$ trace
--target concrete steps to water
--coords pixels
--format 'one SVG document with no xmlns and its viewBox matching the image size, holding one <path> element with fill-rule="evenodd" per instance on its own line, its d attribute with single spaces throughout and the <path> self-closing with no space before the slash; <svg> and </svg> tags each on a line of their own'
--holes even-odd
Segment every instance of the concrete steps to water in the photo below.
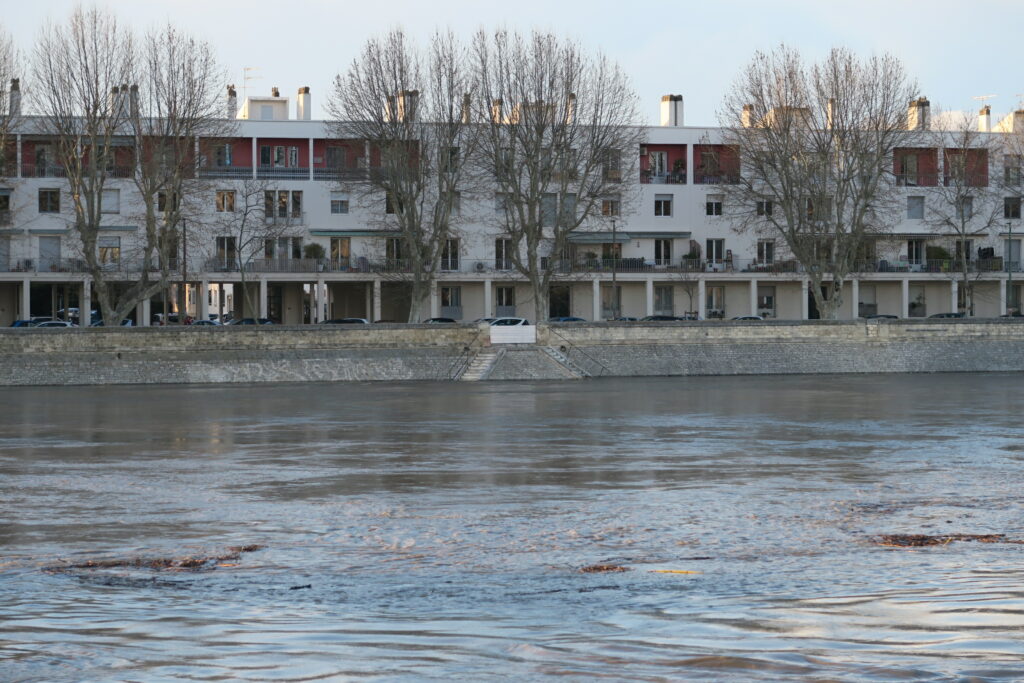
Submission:
<svg viewBox="0 0 1024 683">
<path fill-rule="evenodd" d="M 576 378 L 584 378 L 592 376 L 588 372 L 574 363 L 564 354 L 555 348 L 548 346 L 541 347 L 541 349 L 549 356 Z"/>
<path fill-rule="evenodd" d="M 480 381 L 485 380 L 500 358 L 504 353 L 503 349 L 496 350 L 492 349 L 483 349 L 476 354 L 470 362 L 465 370 L 459 378 L 460 381 Z"/>
</svg>

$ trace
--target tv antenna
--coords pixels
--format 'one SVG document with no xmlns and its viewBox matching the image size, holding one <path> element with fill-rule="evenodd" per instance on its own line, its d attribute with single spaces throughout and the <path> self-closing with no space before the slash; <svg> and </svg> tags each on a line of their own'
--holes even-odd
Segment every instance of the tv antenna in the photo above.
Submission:
<svg viewBox="0 0 1024 683">
<path fill-rule="evenodd" d="M 262 79 L 262 76 L 251 74 L 251 72 L 256 72 L 260 70 L 260 67 L 243 67 L 243 100 L 246 96 L 247 92 L 247 85 L 248 81 Z"/>
<path fill-rule="evenodd" d="M 974 96 L 971 98 L 981 102 L 983 107 L 985 105 L 987 100 L 997 97 L 997 95 L 993 94 L 988 94 L 990 95 Z"/>
</svg>

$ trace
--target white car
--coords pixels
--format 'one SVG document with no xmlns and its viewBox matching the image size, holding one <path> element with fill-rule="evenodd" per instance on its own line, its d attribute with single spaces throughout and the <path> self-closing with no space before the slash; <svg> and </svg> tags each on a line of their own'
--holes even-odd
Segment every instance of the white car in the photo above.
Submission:
<svg viewBox="0 0 1024 683">
<path fill-rule="evenodd" d="M 501 317 L 491 320 L 489 324 L 492 326 L 525 326 L 530 324 L 528 320 L 524 318 L 514 317 Z"/>
<path fill-rule="evenodd" d="M 78 326 L 70 322 L 59 320 L 49 320 L 38 324 L 34 327 L 39 328 L 73 328 Z"/>
</svg>

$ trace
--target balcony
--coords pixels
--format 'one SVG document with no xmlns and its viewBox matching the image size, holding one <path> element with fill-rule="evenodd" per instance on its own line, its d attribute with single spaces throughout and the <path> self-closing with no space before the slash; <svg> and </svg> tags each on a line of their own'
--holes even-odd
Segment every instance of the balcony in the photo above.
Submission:
<svg viewBox="0 0 1024 683">
<path fill-rule="evenodd" d="M 895 175 L 897 186 L 906 187 L 926 187 L 937 186 L 938 173 L 899 173 Z"/>
<path fill-rule="evenodd" d="M 726 173 L 708 174 L 698 172 L 694 179 L 694 184 L 739 184 L 739 173 Z"/>
<path fill-rule="evenodd" d="M 306 167 L 289 167 L 259 166 L 257 169 L 257 178 L 261 179 L 296 180 L 308 180 L 310 176 L 310 168 Z"/>
<path fill-rule="evenodd" d="M 212 167 L 203 167 L 199 169 L 199 176 L 202 178 L 234 178 L 241 179 L 252 178 L 253 168 L 250 166 L 216 166 Z"/>
<path fill-rule="evenodd" d="M 640 173 L 640 182 L 643 184 L 687 184 L 687 174 L 685 170 L 678 171 L 667 173 L 654 173 L 643 169 Z"/>
</svg>

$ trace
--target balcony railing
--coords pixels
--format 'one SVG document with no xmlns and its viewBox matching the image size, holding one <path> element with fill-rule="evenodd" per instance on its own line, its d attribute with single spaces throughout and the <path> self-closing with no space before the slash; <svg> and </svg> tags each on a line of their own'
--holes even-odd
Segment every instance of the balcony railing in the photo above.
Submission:
<svg viewBox="0 0 1024 683">
<path fill-rule="evenodd" d="M 687 172 L 685 171 L 677 171 L 669 173 L 653 173 L 650 171 L 640 171 L 640 182 L 644 184 L 686 184 L 687 180 Z"/>
<path fill-rule="evenodd" d="M 309 179 L 310 171 L 309 167 L 289 167 L 259 166 L 257 169 L 257 178 L 262 179 L 285 179 L 304 180 Z"/>
<path fill-rule="evenodd" d="M 281 213 L 265 214 L 264 220 L 266 225 L 301 226 L 306 225 L 306 216 L 305 212 L 289 212 L 283 215 Z"/>
<path fill-rule="evenodd" d="M 698 172 L 694 179 L 694 184 L 737 184 L 739 181 L 739 173 L 702 174 Z"/>
<path fill-rule="evenodd" d="M 938 173 L 919 173 L 900 173 L 896 174 L 896 182 L 897 186 L 913 187 L 924 186 L 938 186 Z"/>
<path fill-rule="evenodd" d="M 33 177 L 42 178 L 67 178 L 67 171 L 64 166 L 53 164 L 38 165 L 33 163 L 22 163 L 22 177 L 29 178 Z M 133 170 L 131 166 L 112 166 L 106 168 L 104 172 L 106 178 L 132 178 Z"/>
<path fill-rule="evenodd" d="M 199 169 L 199 176 L 205 178 L 240 178 L 238 179 L 252 178 L 253 170 L 252 166 L 215 166 L 211 167 L 203 167 Z"/>
</svg>

